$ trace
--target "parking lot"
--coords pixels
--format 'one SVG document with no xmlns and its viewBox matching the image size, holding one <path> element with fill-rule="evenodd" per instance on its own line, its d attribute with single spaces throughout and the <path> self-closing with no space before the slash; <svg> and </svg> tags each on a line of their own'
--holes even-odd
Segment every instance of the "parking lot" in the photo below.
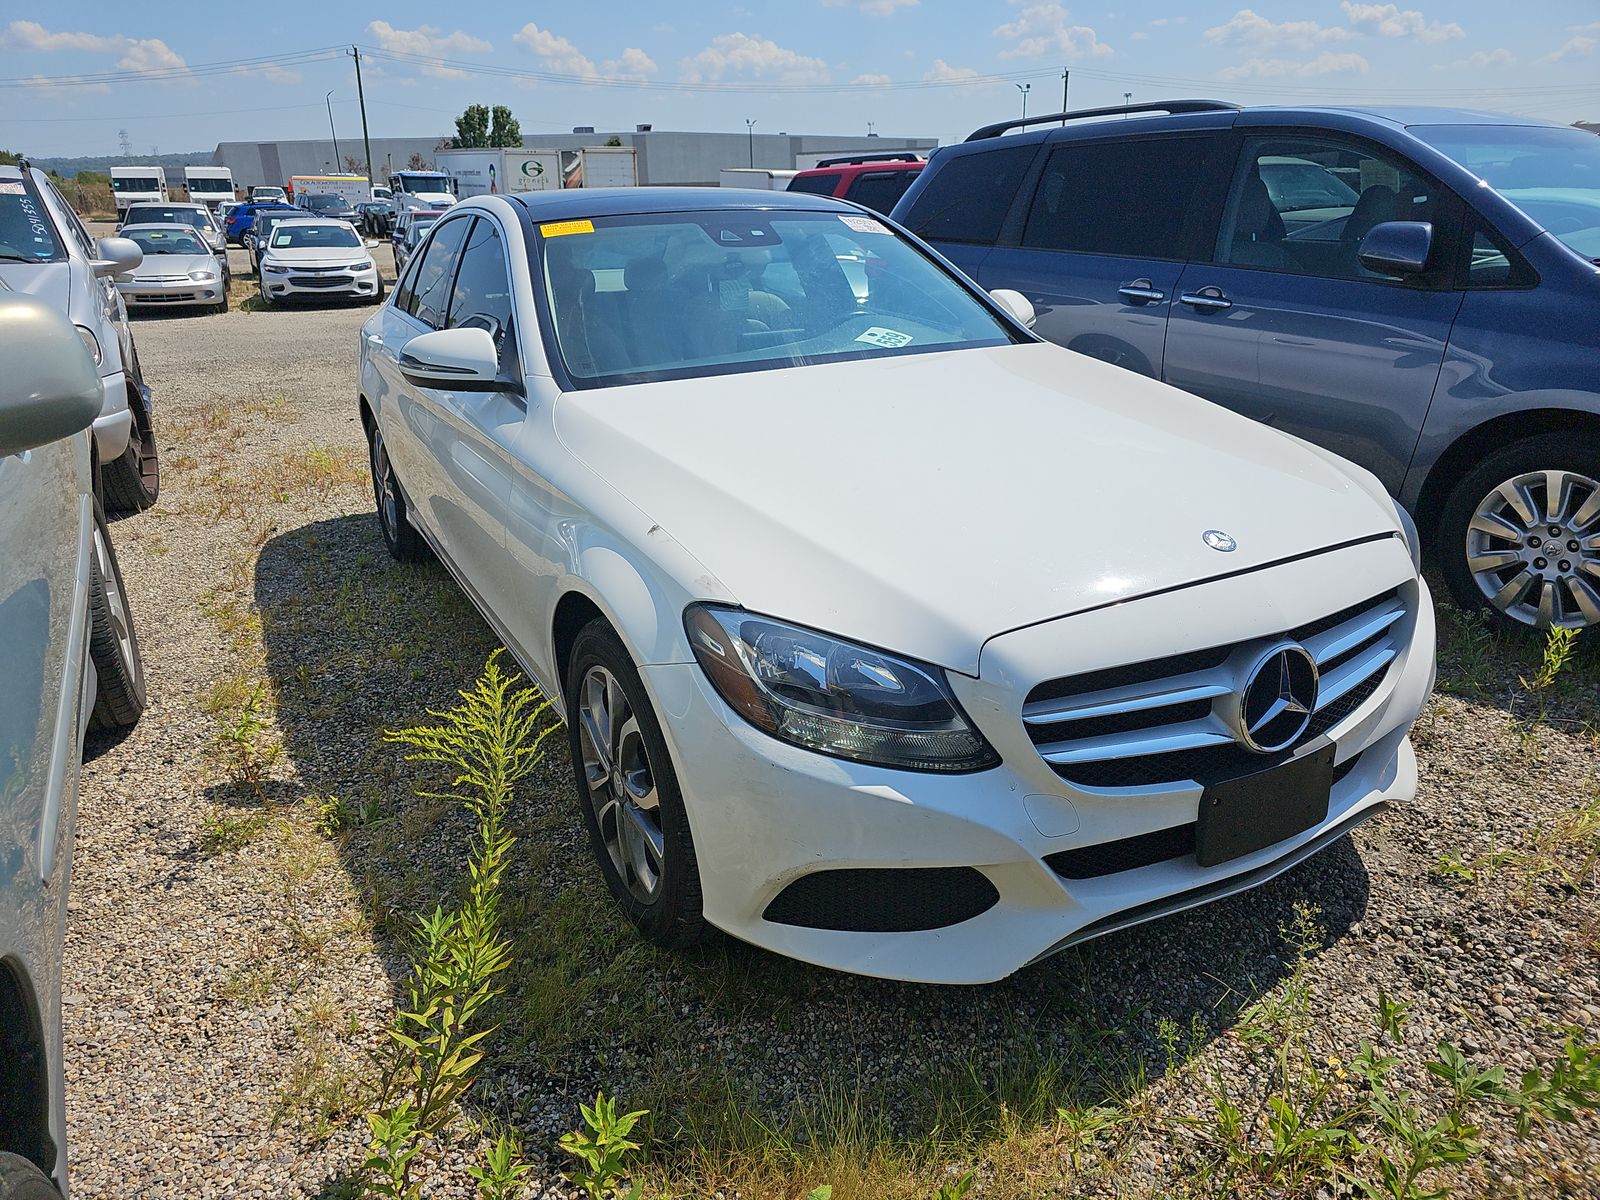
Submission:
<svg viewBox="0 0 1600 1200">
<path fill-rule="evenodd" d="M 592 867 L 561 738 L 512 810 L 516 846 L 503 910 L 516 952 L 469 1116 L 517 1125 L 547 1196 L 567 1195 L 555 1141 L 599 1088 L 649 1112 L 647 1174 L 658 1192 L 792 1197 L 829 1182 L 838 1196 L 923 1196 L 970 1166 L 985 1196 L 1173 1194 L 1193 1184 L 1205 1152 L 1183 1122 L 1218 1078 L 1244 1103 L 1271 1083 L 1261 1048 L 1239 1032 L 1284 998 L 1304 997 L 1303 1036 L 1337 1091 L 1363 1040 L 1377 1040 L 1380 994 L 1410 1006 L 1391 1086 L 1434 1096 L 1442 1085 L 1424 1068 L 1442 1038 L 1511 1075 L 1552 1062 L 1569 1027 L 1591 1042 L 1600 1028 L 1600 845 L 1594 720 L 1600 677 L 1589 655 L 1541 687 L 1539 645 L 1503 639 L 1441 604 L 1440 685 L 1415 733 L 1419 796 L 1258 890 L 1081 945 L 990 987 L 951 989 L 886 983 L 807 967 L 727 940 L 684 954 L 645 945 L 617 913 Z M 392 563 L 380 540 L 356 402 L 356 337 L 371 305 L 259 310 L 245 254 L 232 250 L 233 312 L 138 316 L 135 330 L 154 407 L 165 479 L 159 504 L 114 526 L 149 670 L 150 711 L 120 743 L 93 745 L 82 783 L 63 991 L 73 1189 L 78 1197 L 335 1196 L 363 1157 L 373 1051 L 405 985 L 409 921 L 461 889 L 469 823 L 452 804 L 416 796 L 442 782 L 380 736 L 450 706 L 498 642 L 442 567 Z M 1455 1176 L 1463 1195 L 1592 1195 L 1600 1132 L 1594 1113 L 1517 1132 L 1509 1109 L 1482 1115 L 1487 1151 Z M 479 1133 L 466 1122 L 431 1173 L 430 1196 L 468 1196 Z M 1123 1115 L 1085 1137 L 1081 1112 Z"/>
</svg>

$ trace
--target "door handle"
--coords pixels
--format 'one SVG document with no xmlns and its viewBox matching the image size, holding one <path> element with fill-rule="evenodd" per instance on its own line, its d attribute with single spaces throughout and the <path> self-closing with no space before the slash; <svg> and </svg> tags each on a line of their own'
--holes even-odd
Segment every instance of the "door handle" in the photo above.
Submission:
<svg viewBox="0 0 1600 1200">
<path fill-rule="evenodd" d="M 1155 287 L 1149 278 L 1140 278 L 1122 286 L 1118 290 L 1120 296 L 1135 305 L 1143 305 L 1164 300 L 1165 293 Z"/>
<path fill-rule="evenodd" d="M 1233 305 L 1219 287 L 1207 286 L 1196 292 L 1187 292 L 1180 295 L 1180 302 L 1193 308 L 1200 312 L 1219 312 L 1229 308 Z"/>
</svg>

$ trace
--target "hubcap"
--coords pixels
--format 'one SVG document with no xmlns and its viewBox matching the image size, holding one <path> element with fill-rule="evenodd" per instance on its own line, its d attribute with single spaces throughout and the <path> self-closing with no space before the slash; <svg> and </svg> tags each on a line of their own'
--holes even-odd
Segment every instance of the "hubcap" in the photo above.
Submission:
<svg viewBox="0 0 1600 1200">
<path fill-rule="evenodd" d="M 610 860 L 631 894 L 639 903 L 654 903 L 661 889 L 665 851 L 658 796 L 640 723 L 619 683 L 605 667 L 591 666 L 580 684 L 576 717 L 588 798 Z"/>
<path fill-rule="evenodd" d="M 386 533 L 393 541 L 398 535 L 399 507 L 398 486 L 388 458 L 381 432 L 374 428 L 372 454 L 372 471 L 377 509 Z"/>
<path fill-rule="evenodd" d="M 1482 594 L 1505 615 L 1528 626 L 1581 628 L 1600 623 L 1600 482 L 1572 471 L 1550 470 L 1522 474 L 1501 484 L 1480 502 L 1468 527 L 1465 550 L 1469 569 Z"/>
<path fill-rule="evenodd" d="M 142 674 L 142 664 L 134 648 L 130 614 L 112 562 L 110 547 L 97 523 L 93 533 L 92 545 L 95 561 L 102 583 L 112 629 L 125 676 L 139 688 Z"/>
</svg>

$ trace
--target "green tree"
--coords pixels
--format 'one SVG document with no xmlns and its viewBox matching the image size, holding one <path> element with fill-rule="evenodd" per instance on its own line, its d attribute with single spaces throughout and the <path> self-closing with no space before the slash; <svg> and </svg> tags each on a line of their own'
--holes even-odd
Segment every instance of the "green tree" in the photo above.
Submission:
<svg viewBox="0 0 1600 1200">
<path fill-rule="evenodd" d="M 455 142 L 456 148 L 482 148 L 490 145 L 490 109 L 481 103 L 468 106 L 455 122 L 457 132 Z"/>
<path fill-rule="evenodd" d="M 0 165 L 16 165 L 20 160 L 22 156 L 20 152 L 0 151 Z"/>
<path fill-rule="evenodd" d="M 522 144 L 520 125 L 506 105 L 495 105 L 492 111 L 492 127 L 488 144 L 494 147 L 520 148 Z"/>
</svg>

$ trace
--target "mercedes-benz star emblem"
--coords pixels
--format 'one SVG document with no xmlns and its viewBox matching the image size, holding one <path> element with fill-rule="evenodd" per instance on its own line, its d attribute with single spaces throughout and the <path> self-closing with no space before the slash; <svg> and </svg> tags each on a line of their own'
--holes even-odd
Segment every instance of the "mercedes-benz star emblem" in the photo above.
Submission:
<svg viewBox="0 0 1600 1200">
<path fill-rule="evenodd" d="M 1202 539 L 1207 546 L 1219 552 L 1233 552 L 1237 547 L 1237 542 L 1232 536 L 1223 531 L 1215 529 L 1208 529 L 1202 533 Z"/>
<path fill-rule="evenodd" d="M 1298 643 L 1273 647 L 1256 664 L 1249 676 L 1240 698 L 1237 735 L 1246 748 L 1262 754 L 1271 754 L 1286 748 L 1298 740 L 1308 727 L 1315 709 L 1319 687 L 1319 675 L 1315 659 Z"/>
</svg>

